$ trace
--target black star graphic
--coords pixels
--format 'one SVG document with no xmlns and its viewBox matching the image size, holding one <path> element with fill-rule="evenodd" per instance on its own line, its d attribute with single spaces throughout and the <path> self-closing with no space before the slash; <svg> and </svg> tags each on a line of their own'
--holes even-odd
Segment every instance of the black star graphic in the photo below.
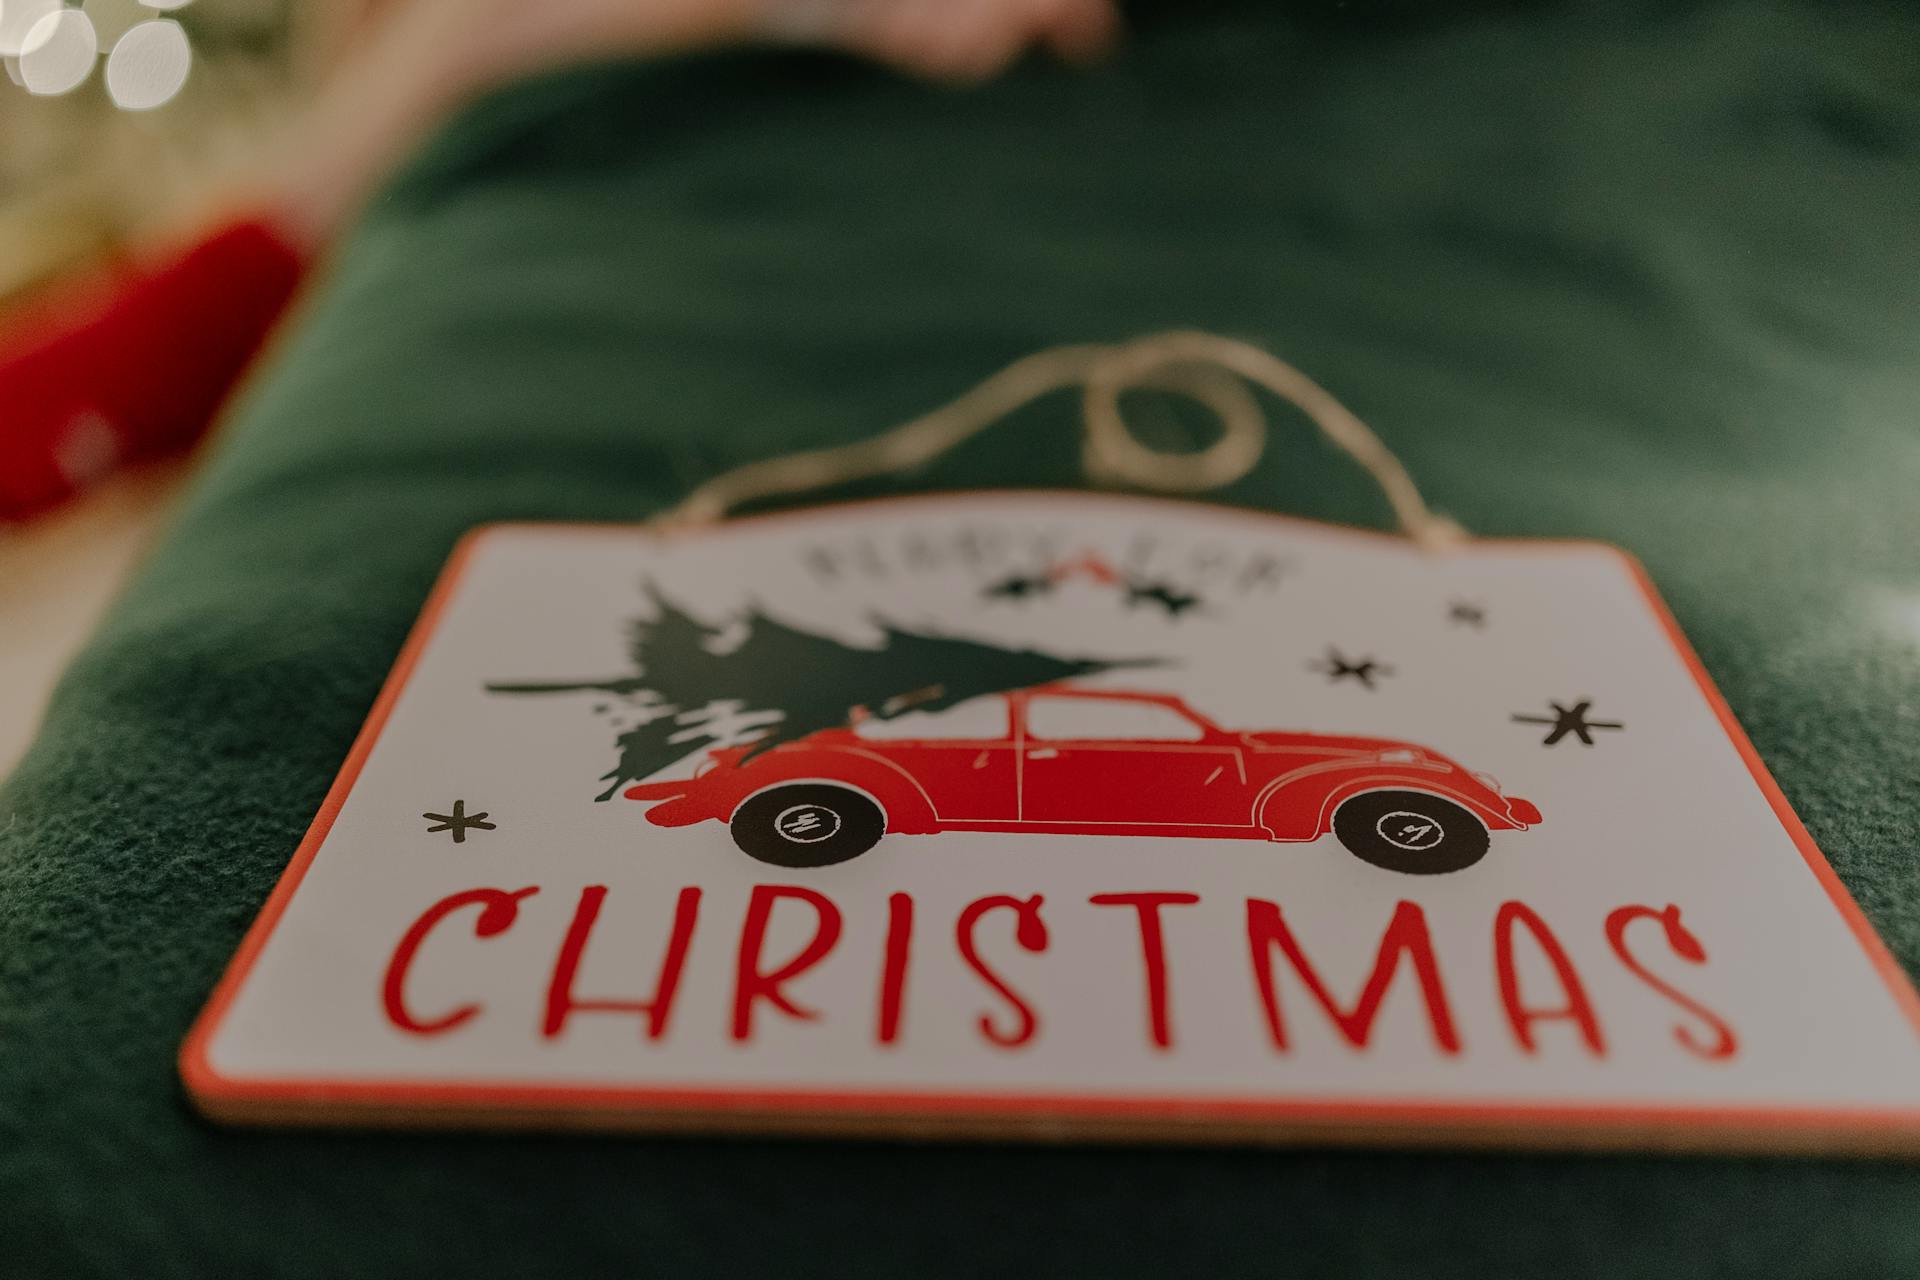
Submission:
<svg viewBox="0 0 1920 1280">
<path fill-rule="evenodd" d="M 1569 708 L 1556 701 L 1550 701 L 1554 714 L 1549 716 L 1514 713 L 1511 718 L 1515 722 L 1543 724 L 1552 726 L 1542 745 L 1551 747 L 1571 733 L 1585 746 L 1593 746 L 1592 730 L 1620 730 L 1625 727 L 1623 722 L 1588 720 L 1587 715 L 1592 699 L 1583 699 Z"/>
<path fill-rule="evenodd" d="M 1145 602 L 1157 604 L 1163 607 L 1169 616 L 1178 617 L 1185 611 L 1202 604 L 1199 596 L 1183 592 L 1165 583 L 1128 582 L 1126 586 L 1126 603 L 1129 607 Z"/>
<path fill-rule="evenodd" d="M 1449 606 L 1448 618 L 1451 623 L 1468 625 L 1476 629 L 1483 629 L 1486 623 L 1486 609 L 1482 605 L 1467 601 L 1452 601 Z"/>
<path fill-rule="evenodd" d="M 463 843 L 468 829 L 495 830 L 495 824 L 485 821 L 489 814 L 484 811 L 471 816 L 465 815 L 464 800 L 455 800 L 451 814 L 423 813 L 422 817 L 438 824 L 428 828 L 429 833 L 450 831 L 455 844 Z"/>
<path fill-rule="evenodd" d="M 1312 669 L 1327 673 L 1334 683 L 1350 676 L 1358 680 L 1365 688 L 1372 690 L 1376 688 L 1374 682 L 1375 676 L 1384 676 L 1393 674 L 1393 668 L 1379 662 L 1371 657 L 1355 662 L 1344 657 L 1337 648 L 1329 646 L 1326 661 L 1309 664 Z"/>
<path fill-rule="evenodd" d="M 1017 575 L 985 587 L 983 594 L 986 598 L 1024 599 L 1030 596 L 1051 593 L 1055 584 L 1045 575 Z"/>
</svg>

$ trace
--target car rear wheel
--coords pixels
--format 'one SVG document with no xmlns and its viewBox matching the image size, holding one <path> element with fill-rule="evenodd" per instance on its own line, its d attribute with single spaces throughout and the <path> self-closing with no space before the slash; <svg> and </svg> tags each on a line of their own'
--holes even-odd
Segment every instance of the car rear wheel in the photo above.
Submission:
<svg viewBox="0 0 1920 1280">
<path fill-rule="evenodd" d="M 1376 791 L 1355 796 L 1342 803 L 1333 817 L 1333 833 L 1352 854 L 1373 865 L 1396 872 L 1419 875 L 1448 873 L 1470 867 L 1484 856 L 1491 842 L 1487 827 L 1472 813 L 1458 804 L 1425 793 L 1409 791 Z"/>
<path fill-rule="evenodd" d="M 877 803 L 855 790 L 830 784 L 800 783 L 773 787 L 747 799 L 734 813 L 729 824 L 733 840 L 742 851 L 761 862 L 788 868 L 821 867 L 847 861 L 872 848 L 885 832 L 886 816 Z"/>
</svg>

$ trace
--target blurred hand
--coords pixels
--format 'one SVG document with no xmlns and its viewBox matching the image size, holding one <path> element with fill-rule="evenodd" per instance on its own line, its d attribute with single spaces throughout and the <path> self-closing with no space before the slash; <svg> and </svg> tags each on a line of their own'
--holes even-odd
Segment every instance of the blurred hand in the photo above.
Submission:
<svg viewBox="0 0 1920 1280">
<path fill-rule="evenodd" d="M 557 62 L 625 53 L 658 54 L 760 40 L 838 48 L 929 78 L 970 83 L 994 75 L 1030 48 L 1044 48 L 1070 61 L 1085 61 L 1105 51 L 1119 28 L 1115 0 L 371 0 L 363 12 L 365 43 L 403 47 L 415 69 L 473 88 Z"/>
<path fill-rule="evenodd" d="M 758 0 L 761 28 L 771 34 L 846 49 L 914 74 L 941 80 L 969 82 L 995 75 L 1031 47 L 1041 47 L 1070 62 L 1085 62 L 1104 53 L 1118 31 L 1118 17 L 1113 0 Z"/>
</svg>

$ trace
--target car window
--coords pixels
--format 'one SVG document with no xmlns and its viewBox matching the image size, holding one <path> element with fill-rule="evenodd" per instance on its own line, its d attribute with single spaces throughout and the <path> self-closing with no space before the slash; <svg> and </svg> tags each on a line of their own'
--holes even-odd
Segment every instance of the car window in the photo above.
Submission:
<svg viewBox="0 0 1920 1280">
<path fill-rule="evenodd" d="M 887 718 L 869 716 L 858 721 L 853 726 L 858 737 L 875 740 L 1003 740 L 1009 736 L 1008 704 L 1002 696 L 992 695 L 967 700 L 948 708 L 936 710 L 909 710 Z"/>
<path fill-rule="evenodd" d="M 1042 695 L 1028 701 L 1027 730 L 1030 737 L 1054 740 L 1114 740 L 1193 741 L 1204 737 L 1203 727 L 1165 704 L 1121 699 L 1051 697 Z"/>
</svg>

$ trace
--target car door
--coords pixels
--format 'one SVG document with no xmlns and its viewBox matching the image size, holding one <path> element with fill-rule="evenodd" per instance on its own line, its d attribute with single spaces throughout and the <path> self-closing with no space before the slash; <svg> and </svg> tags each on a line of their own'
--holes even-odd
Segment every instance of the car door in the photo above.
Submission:
<svg viewBox="0 0 1920 1280">
<path fill-rule="evenodd" d="M 901 768 L 923 789 L 940 821 L 1013 821 L 1017 816 L 1017 758 L 1010 728 L 1010 712 L 1006 696 L 996 694 L 967 700 L 942 710 L 911 710 L 884 719 L 867 716 L 852 726 L 862 752 L 878 756 Z"/>
<path fill-rule="evenodd" d="M 1017 700 L 1024 728 L 1020 755 L 1021 818 L 1025 822 L 1078 825 L 1092 832 L 1111 825 L 1247 826 L 1251 819 L 1242 752 L 1166 702 L 1144 698 L 1037 693 Z"/>
</svg>

